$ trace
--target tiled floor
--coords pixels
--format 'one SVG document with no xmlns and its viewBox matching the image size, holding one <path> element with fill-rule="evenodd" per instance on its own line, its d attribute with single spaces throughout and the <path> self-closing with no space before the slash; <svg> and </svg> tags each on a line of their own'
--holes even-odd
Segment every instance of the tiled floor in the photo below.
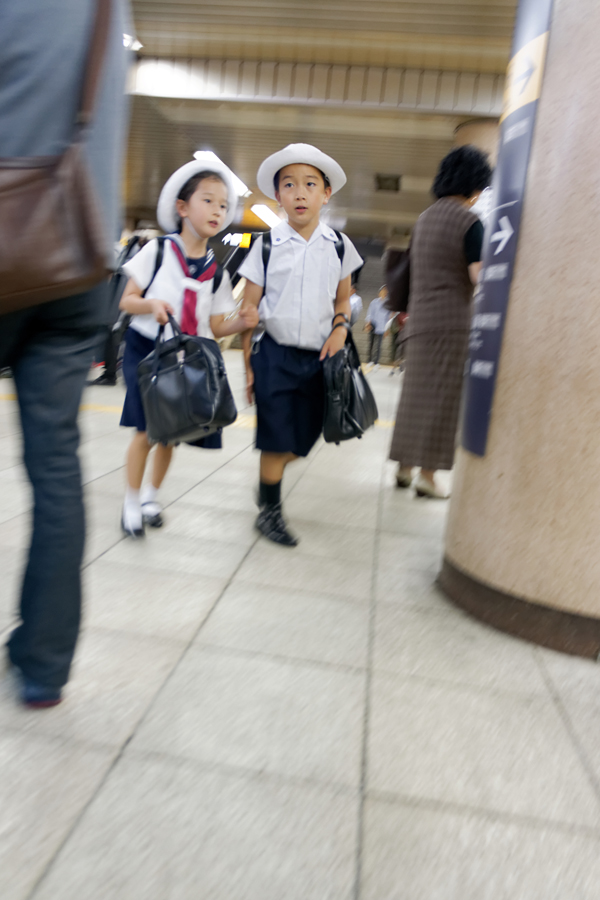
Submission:
<svg viewBox="0 0 600 900">
<path fill-rule="evenodd" d="M 85 628 L 66 702 L 54 711 L 31 713 L 18 707 L 10 674 L 0 678 L 0 897 L 4 900 L 556 900 L 596 900 L 600 895 L 600 667 L 538 649 L 487 629 L 452 607 L 436 589 L 447 503 L 419 500 L 392 487 L 393 465 L 385 461 L 399 385 L 384 368 L 370 377 L 378 395 L 381 423 L 362 440 L 340 447 L 319 445 L 308 460 L 294 465 L 286 481 L 288 517 L 302 541 L 295 551 L 269 545 L 253 533 L 257 459 L 252 447 L 251 410 L 243 410 L 238 424 L 228 430 L 222 453 L 180 448 L 164 490 L 167 524 L 138 544 L 123 539 L 118 528 L 127 433 L 117 427 L 122 389 L 90 388 L 84 397 L 82 450 L 90 525 L 84 576 L 86 589 Z M 30 493 L 18 461 L 19 439 L 11 381 L 0 383 L 0 632 L 11 628 L 29 522 Z M 240 354 L 230 351 L 227 366 L 240 401 L 242 382 Z"/>
</svg>

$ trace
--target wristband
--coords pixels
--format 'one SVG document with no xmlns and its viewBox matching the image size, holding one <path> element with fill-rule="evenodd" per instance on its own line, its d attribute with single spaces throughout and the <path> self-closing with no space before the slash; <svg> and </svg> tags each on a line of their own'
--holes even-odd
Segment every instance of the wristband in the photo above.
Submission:
<svg viewBox="0 0 600 900">
<path fill-rule="evenodd" d="M 335 314 L 332 320 L 332 326 L 334 325 L 335 319 L 342 315 L 343 318 L 345 323 L 349 323 L 349 318 L 345 313 L 341 312 L 340 312 L 336 314 Z"/>
</svg>

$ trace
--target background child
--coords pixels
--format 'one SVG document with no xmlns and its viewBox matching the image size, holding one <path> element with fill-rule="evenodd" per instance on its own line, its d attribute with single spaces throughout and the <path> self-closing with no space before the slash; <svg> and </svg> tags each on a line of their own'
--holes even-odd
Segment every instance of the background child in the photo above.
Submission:
<svg viewBox="0 0 600 900">
<path fill-rule="evenodd" d="M 350 319 L 350 275 L 364 263 L 350 240 L 320 222 L 321 211 L 332 195 L 346 183 L 346 175 L 336 161 L 311 145 L 293 144 L 267 158 L 260 166 L 257 177 L 258 185 L 263 192 L 280 203 L 289 218 L 270 233 L 271 250 L 265 273 L 262 238 L 255 243 L 239 271 L 247 280 L 244 296 L 244 308 L 259 308 L 265 334 L 251 349 L 250 335 L 244 335 L 244 343 L 249 402 L 255 396 L 257 411 L 256 447 L 261 449 L 258 530 L 270 540 L 286 546 L 296 546 L 297 540 L 288 530 L 281 510 L 281 484 L 285 467 L 296 458 L 307 456 L 322 431 L 324 407 L 323 359 L 343 349 Z"/>
<path fill-rule="evenodd" d="M 388 330 L 392 317 L 392 313 L 385 308 L 384 304 L 388 294 L 387 288 L 384 284 L 379 290 L 378 297 L 371 301 L 367 312 L 365 328 L 370 334 L 369 363 L 373 364 L 375 368 L 378 368 L 380 359 L 383 339 Z"/>
<path fill-rule="evenodd" d="M 130 279 L 122 296 L 120 307 L 134 316 L 126 333 L 123 369 L 127 390 L 120 424 L 137 428 L 127 455 L 127 485 L 122 514 L 122 529 L 132 537 L 143 537 L 145 524 L 155 527 L 162 525 L 161 507 L 157 500 L 157 493 L 170 464 L 173 447 L 157 444 L 155 452 L 150 483 L 141 490 L 146 463 L 151 446 L 146 436 L 146 424 L 137 379 L 137 366 L 153 349 L 159 326 L 167 324 L 169 312 L 178 320 L 184 332 L 210 338 L 221 337 L 255 327 L 258 321 L 257 311 L 250 308 L 229 320 L 224 319 L 236 309 L 228 273 L 223 271 L 220 287 L 213 293 L 213 283 L 217 268 L 213 252 L 207 248 L 207 241 L 230 224 L 236 211 L 237 196 L 229 170 L 224 164 L 200 158 L 177 169 L 164 185 L 158 202 L 157 217 L 161 228 L 170 234 L 164 243 L 162 263 L 156 272 L 158 240 L 151 241 L 123 267 Z M 204 447 L 221 447 L 221 435 L 217 434 L 205 439 Z"/>
</svg>

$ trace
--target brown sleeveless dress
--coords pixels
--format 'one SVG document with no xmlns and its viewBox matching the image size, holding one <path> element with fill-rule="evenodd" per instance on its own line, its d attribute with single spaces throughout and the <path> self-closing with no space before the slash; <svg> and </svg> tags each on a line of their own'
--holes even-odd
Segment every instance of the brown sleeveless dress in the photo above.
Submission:
<svg viewBox="0 0 600 900">
<path fill-rule="evenodd" d="M 389 459 L 398 461 L 404 466 L 418 466 L 427 470 L 449 469 L 453 466 L 465 361 L 468 347 L 473 289 L 469 276 L 464 247 L 464 238 L 469 229 L 477 220 L 477 216 L 454 199 L 441 198 L 421 215 L 415 227 L 411 244 L 411 283 L 405 349 L 405 371 Z"/>
</svg>

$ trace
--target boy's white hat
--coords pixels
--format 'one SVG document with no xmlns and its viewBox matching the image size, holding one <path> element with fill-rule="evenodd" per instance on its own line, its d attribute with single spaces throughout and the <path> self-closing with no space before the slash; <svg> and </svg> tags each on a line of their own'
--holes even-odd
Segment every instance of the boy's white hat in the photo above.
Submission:
<svg viewBox="0 0 600 900">
<path fill-rule="evenodd" d="M 347 180 L 344 170 L 335 160 L 312 145 L 303 143 L 289 145 L 265 159 L 260 166 L 257 175 L 257 184 L 261 191 L 270 198 L 275 199 L 274 177 L 278 171 L 287 166 L 295 164 L 305 164 L 313 166 L 323 172 L 329 180 L 333 194 L 343 187 Z"/>
<path fill-rule="evenodd" d="M 177 231 L 180 226 L 180 221 L 176 211 L 176 201 L 181 190 L 190 178 L 203 171 L 216 173 L 222 179 L 227 189 L 228 199 L 228 208 L 223 224 L 223 229 L 229 226 L 233 220 L 236 212 L 238 197 L 229 168 L 219 160 L 215 159 L 214 155 L 207 153 L 205 159 L 204 154 L 198 153 L 195 159 L 183 165 L 172 174 L 162 188 L 157 205 L 157 220 L 162 230 L 168 234 Z"/>
</svg>

